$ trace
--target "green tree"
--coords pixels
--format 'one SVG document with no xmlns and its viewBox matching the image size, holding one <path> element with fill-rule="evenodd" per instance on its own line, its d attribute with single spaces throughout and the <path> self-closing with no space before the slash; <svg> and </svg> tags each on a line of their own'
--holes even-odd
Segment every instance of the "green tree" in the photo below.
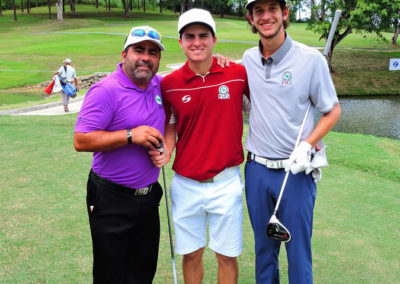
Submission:
<svg viewBox="0 0 400 284">
<path fill-rule="evenodd" d="M 400 11 L 399 11 L 396 18 L 393 18 L 393 25 L 394 31 L 392 39 L 392 43 L 393 45 L 397 45 L 397 41 L 400 31 Z"/>
<path fill-rule="evenodd" d="M 16 9 L 15 0 L 11 0 L 13 12 L 14 17 L 14 21 L 17 21 Z"/>
<path fill-rule="evenodd" d="M 393 36 L 391 40 L 391 44 L 397 45 L 397 40 L 400 30 L 400 0 L 378 0 L 375 2 L 379 3 L 382 10 L 381 15 L 379 19 L 376 24 L 382 26 L 382 29 L 387 30 L 393 30 Z M 375 11 L 371 11 L 372 14 Z"/>
<path fill-rule="evenodd" d="M 367 6 L 363 14 L 371 19 L 370 25 L 367 29 L 367 31 L 372 32 L 376 32 L 376 34 L 384 40 L 387 41 L 382 34 L 383 31 L 393 31 L 393 36 L 391 42 L 394 45 L 396 45 L 399 32 L 400 8 L 400 0 L 375 0 L 374 2 Z"/>
<path fill-rule="evenodd" d="M 328 64 L 331 71 L 333 71 L 331 60 L 334 49 L 346 36 L 354 32 L 364 33 L 368 32 L 372 32 L 376 33 L 378 37 L 383 38 L 382 33 L 386 27 L 377 23 L 383 19 L 387 19 L 385 17 L 387 6 L 382 2 L 399 2 L 400 0 L 344 0 L 310 0 L 311 13 L 311 17 L 307 28 L 321 35 L 320 39 L 327 39 L 329 34 L 330 29 L 334 14 L 337 9 L 342 10 L 342 15 L 337 27 L 327 58 Z"/>
<path fill-rule="evenodd" d="M 297 13 L 302 7 L 304 1 L 300 0 L 294 0 L 290 2 L 290 5 L 289 10 L 290 8 L 289 20 L 290 22 L 294 22 L 296 21 Z"/>
<path fill-rule="evenodd" d="M 48 0 L 48 16 L 50 20 L 51 18 L 51 0 Z M 12 0 L 14 1 L 16 0 Z"/>
</svg>

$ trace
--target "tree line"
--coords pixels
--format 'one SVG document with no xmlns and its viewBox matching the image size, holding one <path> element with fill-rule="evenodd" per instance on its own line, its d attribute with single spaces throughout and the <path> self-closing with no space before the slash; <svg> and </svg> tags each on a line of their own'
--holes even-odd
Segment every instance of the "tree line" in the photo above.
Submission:
<svg viewBox="0 0 400 284">
<path fill-rule="evenodd" d="M 331 60 L 335 47 L 347 36 L 352 33 L 360 33 L 364 34 L 371 33 L 375 34 L 382 40 L 387 41 L 382 32 L 391 32 L 393 35 L 391 39 L 391 44 L 396 46 L 400 30 L 400 0 L 290 0 L 290 21 L 303 21 L 307 22 L 307 29 L 311 30 L 320 35 L 320 39 L 326 40 L 328 37 L 332 21 L 336 10 L 342 10 L 342 15 L 340 19 L 327 57 L 328 63 L 332 72 Z M 243 17 L 246 15 L 245 5 L 248 0 L 64 0 L 0 0 L 0 16 L 2 16 L 2 7 L 6 9 L 12 9 L 14 12 L 14 20 L 17 21 L 17 17 L 16 10 L 20 8 L 23 13 L 25 9 L 29 15 L 31 6 L 37 6 L 47 5 L 49 18 L 51 20 L 51 6 L 57 2 L 60 11 L 65 12 L 65 5 L 69 5 L 71 13 L 75 13 L 75 4 L 82 4 L 95 5 L 97 9 L 101 6 L 108 10 L 115 7 L 122 8 L 126 17 L 129 17 L 129 12 L 135 9 L 146 11 L 149 7 L 153 10 L 158 10 L 161 14 L 165 8 L 176 13 L 181 13 L 192 8 L 203 8 L 208 10 L 213 14 L 223 17 L 229 15 Z M 302 12 L 305 18 L 301 18 Z"/>
</svg>

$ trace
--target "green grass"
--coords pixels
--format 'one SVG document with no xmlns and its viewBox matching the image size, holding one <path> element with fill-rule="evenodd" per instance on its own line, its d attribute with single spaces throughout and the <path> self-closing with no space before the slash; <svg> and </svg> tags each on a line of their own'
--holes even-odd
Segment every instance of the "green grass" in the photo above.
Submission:
<svg viewBox="0 0 400 284">
<path fill-rule="evenodd" d="M 76 14 L 70 14 L 68 6 L 63 23 L 57 23 L 54 8 L 52 19 L 48 20 L 47 7 L 33 8 L 31 15 L 18 13 L 18 22 L 13 21 L 11 11 L 3 11 L 4 16 L 0 18 L 0 70 L 22 70 L 18 72 L 0 71 L 0 90 L 32 85 L 51 79 L 52 73 L 57 70 L 67 56 L 71 58 L 79 76 L 101 72 L 109 72 L 115 70 L 115 66 L 121 59 L 121 51 L 125 36 L 133 25 L 150 25 L 159 30 L 164 37 L 163 42 L 167 50 L 163 53 L 159 71 L 169 70 L 167 64 L 184 62 L 186 59 L 176 39 L 177 35 L 177 25 L 178 15 L 166 10 L 161 14 L 149 8 L 144 15 L 143 11 L 133 10 L 128 17 L 124 17 L 122 9 L 114 7 L 110 13 L 102 7 L 96 10 L 93 6 L 77 5 Z M 359 34 L 351 34 L 342 41 L 334 51 L 333 64 L 335 71 L 333 78 L 339 95 L 353 95 L 400 94 L 400 77 L 396 71 L 388 71 L 389 59 L 400 57 L 400 49 L 375 40 L 371 34 L 365 38 Z M 255 45 L 258 39 L 257 35 L 251 33 L 245 18 L 222 18 L 215 16 L 218 40 L 246 41 L 251 43 L 240 43 L 218 42 L 214 50 L 215 53 L 220 53 L 234 59 L 240 59 L 245 50 Z M 325 42 L 319 40 L 319 36 L 306 29 L 306 23 L 292 23 L 288 30 L 292 38 L 311 46 L 324 46 Z M 34 71 L 49 71 L 47 72 L 28 72 L 23 70 Z M 391 34 L 387 33 L 385 37 L 390 39 Z M 371 51 L 378 47 L 381 51 Z M 97 33 L 115 33 L 113 34 L 92 34 Z"/>
<path fill-rule="evenodd" d="M 77 114 L 50 117 L 0 116 L 0 177 L 0 283 L 91 283 L 91 241 L 85 203 L 85 185 L 91 162 L 91 153 L 76 153 L 72 145 L 73 129 Z M 398 283 L 400 264 L 398 257 L 400 253 L 400 243 L 397 239 L 400 232 L 400 171 L 400 141 L 354 134 L 330 133 L 325 139 L 330 166 L 323 171 L 323 179 L 319 185 L 315 211 L 313 241 L 313 262 L 315 283 Z M 245 208 L 243 226 L 244 250 L 239 259 L 240 274 L 239 284 L 254 284 L 254 243 L 249 219 Z M 164 197 L 160 206 L 162 226 L 159 262 L 154 283 L 173 283 Z M 216 258 L 208 248 L 205 254 L 205 283 L 217 283 Z M 287 264 L 284 250 L 281 251 L 281 283 L 287 283 Z M 183 283 L 180 255 L 176 256 L 179 283 Z M 173 174 L 170 164 L 166 166 L 167 184 L 171 181 Z"/>
<path fill-rule="evenodd" d="M 57 102 L 61 102 L 61 94 L 59 93 L 48 95 L 44 92 L 44 88 L 38 89 L 37 88 L 31 89 L 27 88 L 23 88 L 15 92 L 11 91 L 0 91 L 0 111 L 9 110 L 28 107 Z M 86 95 L 87 89 L 81 89 L 77 97 Z"/>
<path fill-rule="evenodd" d="M 34 102 L 45 99 L 46 98 L 39 93 L 33 93 L 25 92 L 23 93 L 9 93 L 1 94 L 0 92 L 0 106 L 4 105 L 17 104 L 28 101 L 32 101 Z"/>
<path fill-rule="evenodd" d="M 0 283 L 87 283 L 91 281 L 91 242 L 85 206 L 85 184 L 91 161 L 91 153 L 75 153 L 71 144 L 76 114 L 59 117 L 32 117 L 0 116 Z M 314 283 L 398 283 L 400 245 L 396 238 L 399 234 L 400 178 L 400 142 L 371 136 L 331 133 L 326 137 L 330 167 L 324 171 L 324 178 L 319 186 L 315 212 L 313 242 Z M 176 37 L 177 15 L 167 11 L 160 15 L 149 10 L 144 14 L 135 10 L 128 19 L 122 16 L 122 10 L 115 8 L 110 13 L 101 8 L 96 12 L 94 7 L 78 5 L 76 16 L 67 11 L 64 23 L 58 24 L 54 13 L 52 20 L 47 20 L 47 7 L 34 8 L 31 16 L 18 14 L 18 23 L 13 23 L 11 11 L 3 11 L 4 17 L 0 17 L 0 69 L 35 70 L 48 70 L 49 72 L 0 72 L 0 96 L 9 88 L 35 84 L 48 80 L 66 57 L 72 57 L 79 76 L 101 71 L 113 71 L 120 59 L 124 35 L 79 34 L 75 32 L 101 32 L 126 34 L 133 25 L 152 25 L 165 36 Z M 333 62 L 336 72 L 332 75 L 339 94 L 400 94 L 400 77 L 397 72 L 387 72 L 389 58 L 400 57 L 400 51 L 370 38 L 364 39 L 357 33 L 346 38 L 335 51 Z M 239 259 L 240 283 L 254 283 L 254 242 L 246 209 L 244 212 L 244 250 Z M 154 283 L 172 283 L 172 275 L 164 198 L 160 207 L 162 226 L 159 265 Z M 218 38 L 222 40 L 257 41 L 257 36 L 250 33 L 246 22 L 242 19 L 221 19 L 216 17 Z M 163 38 L 167 50 L 162 57 L 160 71 L 168 70 L 167 64 L 181 62 L 185 59 L 176 39 Z M 305 30 L 305 24 L 292 24 L 288 31 L 292 38 L 312 46 L 323 46 L 317 35 Z M 242 53 L 254 44 L 228 43 L 219 42 L 214 51 L 237 59 L 241 58 Z M 208 248 L 205 254 L 205 283 L 217 283 L 216 259 Z M 282 283 L 287 283 L 287 264 L 283 248 L 280 259 Z M 6 108 L 34 105 L 38 102 L 14 102 Z M 179 279 L 182 283 L 181 256 L 176 256 Z M 168 184 L 172 178 L 171 165 L 166 165 Z M 76 34 L 40 33 L 38 32 L 72 32 Z M 367 50 L 371 48 L 383 48 L 380 52 Z M 60 101 L 56 95 L 47 101 Z M 345 48 L 354 47 L 363 50 L 350 50 Z"/>
</svg>

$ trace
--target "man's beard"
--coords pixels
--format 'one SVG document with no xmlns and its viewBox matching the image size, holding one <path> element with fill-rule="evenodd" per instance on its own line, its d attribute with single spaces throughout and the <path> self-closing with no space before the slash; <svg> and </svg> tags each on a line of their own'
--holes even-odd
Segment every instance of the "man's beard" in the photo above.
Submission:
<svg viewBox="0 0 400 284">
<path fill-rule="evenodd" d="M 152 78 L 154 75 L 153 69 L 153 65 L 152 64 L 148 62 L 148 63 L 141 61 L 140 61 L 135 64 L 135 68 L 133 74 L 136 79 L 143 82 L 149 82 Z M 143 66 L 145 66 L 149 68 L 149 70 L 142 70 L 138 68 Z"/>
<path fill-rule="evenodd" d="M 124 64 L 127 64 L 126 69 L 129 74 L 130 79 L 134 82 L 143 83 L 149 83 L 152 78 L 155 74 L 157 72 L 153 70 L 154 66 L 150 62 L 138 61 L 134 66 L 130 65 L 131 64 L 127 62 Z M 148 70 L 142 70 L 138 68 L 142 66 L 146 66 L 150 69 Z"/>
<path fill-rule="evenodd" d="M 259 31 L 255 25 L 254 26 L 260 36 L 265 39 L 271 39 L 277 36 L 279 33 L 283 25 L 283 22 L 281 22 L 281 23 L 274 33 L 271 35 L 265 35 Z"/>
</svg>

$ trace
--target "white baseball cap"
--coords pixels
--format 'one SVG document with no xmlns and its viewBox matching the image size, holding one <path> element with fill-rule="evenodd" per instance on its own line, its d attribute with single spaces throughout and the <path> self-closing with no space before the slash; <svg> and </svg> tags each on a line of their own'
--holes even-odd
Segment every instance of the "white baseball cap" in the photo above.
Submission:
<svg viewBox="0 0 400 284">
<path fill-rule="evenodd" d="M 71 64 L 72 63 L 71 59 L 68 58 L 64 60 L 64 64 L 65 63 Z"/>
<path fill-rule="evenodd" d="M 184 13 L 179 17 L 178 26 L 178 33 L 181 34 L 186 27 L 192 24 L 204 24 L 208 26 L 211 30 L 212 31 L 214 36 L 215 36 L 216 32 L 216 26 L 214 21 L 209 11 L 201 9 L 194 8 L 189 10 Z"/>
<path fill-rule="evenodd" d="M 252 5 L 253 4 L 258 1 L 262 1 L 260 0 L 247 0 L 247 4 L 245 5 L 245 9 L 250 9 Z M 277 0 L 281 3 L 280 4 L 286 5 L 286 1 L 284 0 Z"/>
<path fill-rule="evenodd" d="M 130 31 L 126 39 L 124 46 L 124 51 L 128 46 L 144 41 L 150 41 L 154 43 L 158 46 L 161 51 L 165 51 L 165 47 L 163 46 L 160 33 L 158 32 L 154 29 L 148 26 L 139 26 L 137 27 L 133 27 Z"/>
</svg>

